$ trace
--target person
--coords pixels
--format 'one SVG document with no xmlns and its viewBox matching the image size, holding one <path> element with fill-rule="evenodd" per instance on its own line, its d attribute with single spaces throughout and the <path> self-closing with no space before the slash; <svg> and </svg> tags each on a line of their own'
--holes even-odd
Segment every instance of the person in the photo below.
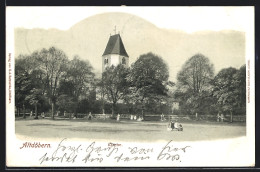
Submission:
<svg viewBox="0 0 260 172">
<path fill-rule="evenodd" d="M 174 128 L 174 122 L 172 121 L 171 120 L 168 124 L 167 129 L 168 131 L 172 131 Z"/>
<path fill-rule="evenodd" d="M 175 120 L 174 127 L 175 128 L 177 129 L 179 125 L 180 124 L 176 121 Z"/>
<path fill-rule="evenodd" d="M 168 125 L 167 130 L 170 130 L 171 131 L 175 129 L 178 131 L 183 131 L 183 128 L 181 124 L 177 122 L 177 120 L 173 121 L 171 121 Z"/>
<path fill-rule="evenodd" d="M 183 128 L 181 124 L 179 124 L 178 127 L 178 131 L 183 131 Z"/>
<path fill-rule="evenodd" d="M 164 116 L 162 112 L 161 119 L 162 122 L 164 120 Z"/>
<path fill-rule="evenodd" d="M 117 117 L 117 121 L 121 120 L 120 119 L 120 114 L 118 114 Z"/>
<path fill-rule="evenodd" d="M 139 116 L 137 120 L 138 121 L 143 121 L 143 117 L 141 116 Z"/>
<path fill-rule="evenodd" d="M 219 120 L 220 118 L 219 112 L 217 115 L 217 122 L 221 121 Z"/>
<path fill-rule="evenodd" d="M 177 122 L 177 119 L 174 124 L 174 128 L 178 130 L 179 131 L 183 131 L 183 128 L 181 124 Z"/>
<path fill-rule="evenodd" d="M 174 129 L 175 128 L 175 124 L 174 121 L 171 121 L 171 128 Z"/>
<path fill-rule="evenodd" d="M 220 118 L 221 118 L 221 122 L 225 121 L 224 120 L 224 116 L 222 112 Z"/>
<path fill-rule="evenodd" d="M 92 118 L 91 112 L 89 112 L 88 119 L 89 120 L 93 119 Z"/>
<path fill-rule="evenodd" d="M 72 118 L 75 119 L 76 119 L 76 117 L 74 113 L 72 113 Z"/>
<path fill-rule="evenodd" d="M 41 115 L 43 119 L 44 117 L 45 119 L 45 113 L 43 111 Z"/>
</svg>

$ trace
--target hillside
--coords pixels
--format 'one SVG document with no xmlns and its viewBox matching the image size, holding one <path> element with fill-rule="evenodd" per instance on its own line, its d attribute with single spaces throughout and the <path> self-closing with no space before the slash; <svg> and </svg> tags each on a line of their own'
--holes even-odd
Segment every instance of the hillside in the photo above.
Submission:
<svg viewBox="0 0 260 172">
<path fill-rule="evenodd" d="M 170 72 L 170 79 L 175 81 L 177 73 L 185 61 L 193 55 L 198 52 L 208 56 L 215 67 L 216 73 L 222 68 L 231 66 L 238 67 L 245 63 L 245 34 L 237 31 L 221 31 L 217 32 L 211 31 L 203 31 L 190 34 L 181 31 L 159 28 L 145 20 L 136 16 L 124 13 L 104 13 L 87 18 L 76 24 L 66 31 L 54 29 L 45 30 L 38 28 L 32 29 L 16 28 L 15 33 L 15 55 L 24 54 L 28 54 L 36 50 L 43 48 L 48 48 L 54 46 L 61 49 L 71 58 L 77 54 L 83 59 L 89 60 L 96 72 L 101 72 L 101 57 L 105 49 L 110 34 L 114 34 L 113 30 L 115 25 L 121 36 L 127 52 L 130 58 L 130 63 L 133 63 L 139 55 L 150 51 L 161 56 L 166 61 L 169 66 Z"/>
</svg>

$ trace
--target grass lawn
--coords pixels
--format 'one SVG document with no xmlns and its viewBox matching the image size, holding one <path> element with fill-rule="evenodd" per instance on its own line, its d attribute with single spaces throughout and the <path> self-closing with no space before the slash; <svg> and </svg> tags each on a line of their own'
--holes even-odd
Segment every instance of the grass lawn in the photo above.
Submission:
<svg viewBox="0 0 260 172">
<path fill-rule="evenodd" d="M 144 121 L 140 122 L 136 121 L 126 120 L 117 121 L 109 119 L 104 120 L 102 119 L 97 120 L 97 119 L 90 120 L 82 119 L 57 119 L 53 120 L 49 119 L 40 119 L 36 120 L 28 118 L 26 119 L 17 119 L 15 122 L 15 128 L 16 134 L 26 136 L 41 138 L 71 138 L 94 139 L 103 139 L 129 141 L 143 141 L 147 142 L 159 140 L 189 141 L 213 140 L 217 139 L 232 138 L 246 135 L 246 127 L 244 123 L 223 123 L 200 121 L 178 121 L 183 124 L 184 131 L 166 131 L 167 121 Z"/>
</svg>

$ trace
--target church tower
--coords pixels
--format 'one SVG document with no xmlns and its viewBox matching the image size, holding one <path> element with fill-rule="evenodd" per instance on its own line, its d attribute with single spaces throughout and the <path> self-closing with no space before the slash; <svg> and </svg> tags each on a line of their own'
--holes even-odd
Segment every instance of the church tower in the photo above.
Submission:
<svg viewBox="0 0 260 172">
<path fill-rule="evenodd" d="M 125 65 L 123 66 L 128 67 L 129 65 L 129 57 L 126 51 L 120 35 L 121 34 L 117 34 L 110 36 L 105 50 L 102 56 L 102 73 L 105 71 L 106 67 L 115 66 L 119 65 L 120 64 Z"/>
</svg>

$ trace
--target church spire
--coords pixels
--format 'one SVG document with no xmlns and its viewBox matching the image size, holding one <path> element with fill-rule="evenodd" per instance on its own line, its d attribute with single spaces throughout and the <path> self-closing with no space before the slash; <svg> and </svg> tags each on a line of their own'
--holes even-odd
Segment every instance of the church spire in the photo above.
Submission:
<svg viewBox="0 0 260 172">
<path fill-rule="evenodd" d="M 124 56 L 129 57 L 126 51 L 122 40 L 120 35 L 118 34 L 117 34 L 110 36 L 110 37 L 105 50 L 103 54 L 103 56 L 105 55 L 112 54 L 116 54 Z"/>
</svg>

